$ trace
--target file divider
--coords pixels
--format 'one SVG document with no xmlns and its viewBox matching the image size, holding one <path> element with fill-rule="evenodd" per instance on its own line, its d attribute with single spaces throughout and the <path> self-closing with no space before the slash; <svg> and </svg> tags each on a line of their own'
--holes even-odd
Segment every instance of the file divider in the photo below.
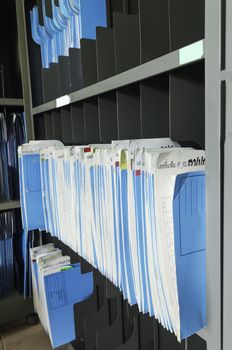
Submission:
<svg viewBox="0 0 232 350">
<path fill-rule="evenodd" d="M 54 135 L 53 124 L 52 112 L 47 112 L 44 114 L 45 122 L 45 127 L 46 139 L 54 139 Z"/>
<path fill-rule="evenodd" d="M 135 139 L 141 138 L 141 129 L 140 106 L 140 88 L 139 84 L 133 84 L 122 88 L 117 91 L 117 104 L 118 126 L 118 138 L 123 140 L 124 139 L 136 138 Z"/>
<path fill-rule="evenodd" d="M 110 299 L 114 298 L 120 295 L 121 293 L 118 287 L 115 286 L 110 280 L 106 279 L 106 297 Z"/>
<path fill-rule="evenodd" d="M 97 97 L 93 97 L 83 102 L 84 122 L 85 138 L 85 142 L 86 144 L 99 142 L 100 140 L 99 124 L 98 105 L 98 101 Z"/>
<path fill-rule="evenodd" d="M 157 77 L 142 81 L 140 86 L 141 120 L 141 138 L 160 137 L 169 137 L 169 74 Z"/>
<path fill-rule="evenodd" d="M 52 0 L 45 0 L 45 12 L 47 17 L 52 18 L 53 18 L 52 5 Z"/>
<path fill-rule="evenodd" d="M 169 0 L 158 0 L 154 1 L 144 0 L 139 0 L 139 9 L 140 31 L 140 50 L 141 64 L 166 54 L 170 52 L 170 39 L 169 16 Z"/>
<path fill-rule="evenodd" d="M 50 95 L 51 99 L 55 99 L 63 94 L 62 93 L 63 88 L 61 88 L 63 83 L 63 79 L 61 79 L 61 73 L 63 74 L 60 69 L 60 64 L 58 63 L 51 63 L 50 66 L 50 83 L 49 83 L 51 86 L 51 93 Z"/>
<path fill-rule="evenodd" d="M 81 39 L 81 60 L 82 64 L 83 82 L 85 87 L 93 84 L 97 83 L 97 67 L 96 46 L 96 41 L 91 39 Z"/>
<path fill-rule="evenodd" d="M 122 303 L 123 321 L 122 320 L 123 334 L 123 343 L 125 343 L 130 339 L 133 334 L 134 330 L 134 318 L 138 316 L 139 314 L 138 306 L 137 304 L 130 306 L 132 305 L 129 305 L 127 300 L 123 300 Z"/>
<path fill-rule="evenodd" d="M 42 75 L 42 81 L 43 95 L 43 99 L 44 103 L 51 101 L 53 99 L 53 95 L 51 83 L 51 70 L 48 68 L 43 68 L 41 69 Z"/>
<path fill-rule="evenodd" d="M 83 104 L 81 103 L 71 104 L 71 109 L 72 129 L 72 135 L 73 143 L 76 145 L 83 144 L 85 143 L 84 132 L 84 121 L 83 108 Z"/>
<path fill-rule="evenodd" d="M 35 136 L 35 139 L 38 140 L 44 140 L 46 139 L 45 126 L 45 119 L 44 114 L 41 114 L 37 116 L 34 118 Z"/>
<path fill-rule="evenodd" d="M 117 114 L 117 110 L 116 93 L 117 92 L 113 91 L 102 95 L 98 97 L 99 118 L 100 132 L 100 142 L 104 143 L 111 142 L 111 140 L 117 140 L 118 138 L 118 131 Z"/>
<path fill-rule="evenodd" d="M 56 98 L 67 94 L 71 93 L 71 82 L 70 65 L 70 61 L 69 57 L 65 56 L 59 56 L 59 61 L 60 79 L 60 89 L 61 87 L 60 95 L 58 96 L 56 96 Z"/>
<path fill-rule="evenodd" d="M 138 317 L 138 324 L 139 344 L 139 349 L 144 350 L 149 350 L 158 349 L 157 344 L 157 340 L 158 324 L 156 323 L 154 318 L 149 316 L 149 314 L 144 314 L 140 313 Z"/>
<path fill-rule="evenodd" d="M 187 342 L 188 346 L 188 350 L 193 350 L 197 349 L 201 350 L 205 350 L 207 349 L 207 345 L 205 340 L 199 336 L 198 335 L 194 335 L 189 338 L 188 338 Z"/>
<path fill-rule="evenodd" d="M 109 326 L 109 304 L 108 299 L 104 298 L 104 303 L 102 307 L 95 313 L 86 317 L 84 320 L 85 336 L 86 340 L 85 341 L 85 350 L 94 350 L 96 347 L 96 332 L 100 330 Z"/>
<path fill-rule="evenodd" d="M 118 350 L 140 350 L 139 343 L 139 337 L 138 320 L 138 316 L 135 316 L 133 322 L 134 320 L 134 328 L 132 336 L 131 336 L 127 342 L 120 346 L 115 349 Z"/>
<path fill-rule="evenodd" d="M 111 326 L 104 329 L 96 333 L 96 350 L 108 350 L 112 348 L 114 348 L 123 344 L 123 338 L 122 317 L 122 296 L 118 296 L 117 299 L 117 315 L 116 319 Z"/>
<path fill-rule="evenodd" d="M 139 31 L 139 20 L 138 15 L 130 15 L 118 13 L 114 13 L 114 37 L 115 53 L 116 71 L 116 75 L 122 72 L 130 69 L 139 65 L 140 63 L 140 54 Z"/>
<path fill-rule="evenodd" d="M 205 142 L 205 112 L 204 89 L 204 64 L 199 62 L 175 71 L 170 74 L 170 136 L 173 141 L 179 140 L 179 142 L 186 141 L 192 141 L 198 143 L 204 150 Z"/>
<path fill-rule="evenodd" d="M 129 14 L 133 14 L 131 15 L 138 14 L 139 8 L 138 4 L 138 0 L 124 0 L 124 13 Z"/>
<path fill-rule="evenodd" d="M 68 107 L 62 107 L 61 110 L 61 122 L 62 138 L 62 142 L 66 145 L 71 145 L 73 144 L 72 129 L 72 125 L 71 110 L 70 106 L 66 106 Z"/>
<path fill-rule="evenodd" d="M 174 334 L 169 332 L 160 325 L 158 325 L 158 330 L 159 328 L 158 335 L 158 339 L 159 349 L 162 350 L 185 350 L 185 341 L 180 342 L 182 343 L 176 341 Z"/>
<path fill-rule="evenodd" d="M 43 11 L 42 4 L 42 0 L 36 0 L 36 4 L 38 8 L 38 13 L 39 25 L 44 26 Z"/>
<path fill-rule="evenodd" d="M 84 318 L 90 315 L 98 310 L 97 303 L 97 288 L 95 285 L 93 294 L 87 299 L 80 303 L 75 304 L 74 307 L 75 331 L 76 329 L 76 340 L 73 345 L 74 345 L 76 349 L 79 349 L 80 345 L 84 347 L 85 343 L 85 339 L 84 326 L 83 322 Z"/>
<path fill-rule="evenodd" d="M 59 140 L 63 139 L 62 138 L 62 134 L 61 117 L 61 111 L 57 109 L 56 109 L 52 111 L 53 127 L 54 139 Z"/>
<path fill-rule="evenodd" d="M 169 1 L 170 5 L 169 7 L 170 11 L 170 30 L 171 36 L 170 40 L 171 44 L 171 51 L 173 51 L 193 43 L 200 40 L 204 38 L 205 34 L 205 27 L 204 23 L 205 13 L 205 0 L 195 0 L 194 2 L 190 0 L 173 0 Z"/>
<path fill-rule="evenodd" d="M 98 81 L 100 81 L 111 77 L 115 75 L 116 74 L 115 59 L 114 33 L 114 30 L 111 28 L 96 27 L 96 39 L 97 61 L 97 69 Z"/>
<path fill-rule="evenodd" d="M 81 54 L 81 50 L 77 48 L 70 48 L 69 51 L 70 68 L 71 84 L 71 90 L 72 92 L 80 90 L 82 87 L 83 89 L 83 78 L 82 69 Z"/>
<path fill-rule="evenodd" d="M 107 0 L 107 21 L 108 27 L 113 27 L 113 15 L 115 12 L 119 12 L 123 13 L 124 7 L 124 0 Z"/>
</svg>

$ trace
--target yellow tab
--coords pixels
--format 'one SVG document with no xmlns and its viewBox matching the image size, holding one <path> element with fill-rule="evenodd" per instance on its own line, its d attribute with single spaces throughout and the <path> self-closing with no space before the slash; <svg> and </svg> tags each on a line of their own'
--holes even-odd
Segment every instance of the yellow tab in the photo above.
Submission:
<svg viewBox="0 0 232 350">
<path fill-rule="evenodd" d="M 125 170 L 127 169 L 127 162 L 126 151 L 122 150 L 120 156 L 120 169 Z"/>
</svg>

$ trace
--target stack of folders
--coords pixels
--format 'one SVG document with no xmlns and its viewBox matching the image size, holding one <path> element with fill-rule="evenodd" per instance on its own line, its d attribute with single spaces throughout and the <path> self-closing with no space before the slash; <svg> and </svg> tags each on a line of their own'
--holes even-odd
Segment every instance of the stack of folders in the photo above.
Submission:
<svg viewBox="0 0 232 350">
<path fill-rule="evenodd" d="M 13 211 L 0 212 L 0 298 L 4 297 L 13 292 L 14 288 L 14 266 L 13 245 L 13 236 L 15 232 L 15 228 L 14 215 Z"/>
<path fill-rule="evenodd" d="M 80 48 L 80 38 L 92 39 L 96 39 L 96 27 L 98 26 L 107 27 L 106 8 L 106 0 L 64 0 L 59 2 L 59 7 L 55 5 L 55 1 L 51 1 L 52 17 L 48 17 L 46 9 L 46 0 L 42 0 L 42 6 L 43 26 L 39 24 L 39 10 L 37 6 L 34 6 L 30 13 L 31 25 L 31 30 L 33 39 L 40 47 L 41 51 L 42 67 L 45 68 L 49 68 L 49 63 L 57 63 L 59 56 L 69 56 L 69 48 Z"/>
<path fill-rule="evenodd" d="M 25 132 L 23 115 L 19 113 L 0 113 L 0 201 L 15 199 L 19 198 L 18 170 L 17 147 L 26 141 Z"/>
<path fill-rule="evenodd" d="M 61 250 L 54 248 L 53 244 L 46 245 L 37 247 L 30 250 L 34 304 L 35 311 L 37 311 L 42 324 L 49 335 L 53 347 L 55 348 L 75 340 L 76 336 L 75 331 L 75 326 L 73 309 L 73 305 L 90 297 L 93 292 L 93 276 L 92 272 L 81 275 L 80 264 L 71 265 L 69 256 L 62 256 Z"/>
<path fill-rule="evenodd" d="M 154 316 L 168 330 L 175 333 L 179 340 L 186 338 L 206 326 L 205 265 L 205 177 L 204 173 L 205 159 L 204 151 L 181 147 L 169 139 L 149 139 L 145 140 L 115 141 L 109 144 L 67 147 L 53 141 L 26 144 L 19 148 L 21 194 L 24 223 L 27 230 L 40 229 L 49 232 L 70 247 L 89 262 L 121 289 L 123 295 L 132 305 L 137 303 L 140 311 Z"/>
</svg>

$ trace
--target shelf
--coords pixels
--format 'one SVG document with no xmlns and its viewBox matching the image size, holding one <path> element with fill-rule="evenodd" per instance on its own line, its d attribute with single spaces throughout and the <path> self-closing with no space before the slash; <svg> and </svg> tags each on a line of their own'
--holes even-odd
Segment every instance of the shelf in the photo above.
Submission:
<svg viewBox="0 0 232 350">
<path fill-rule="evenodd" d="M 114 90 L 133 83 L 141 81 L 148 78 L 156 76 L 163 73 L 168 72 L 188 64 L 191 64 L 200 60 L 204 59 L 204 39 L 197 42 L 148 62 L 139 66 L 102 81 L 67 95 L 61 97 L 41 105 L 33 108 L 33 116 L 42 113 L 80 101 Z"/>
<path fill-rule="evenodd" d="M 2 326 L 8 323 L 27 316 L 28 315 L 33 313 L 34 311 L 32 300 L 33 299 L 24 299 L 22 295 L 21 295 L 16 292 L 14 292 L 9 296 L 5 298 L 0 299 L 0 326 Z"/>
<path fill-rule="evenodd" d="M 20 201 L 18 200 L 12 200 L 8 201 L 0 202 L 0 211 L 5 210 L 20 208 Z"/>
<path fill-rule="evenodd" d="M 23 99 L 11 98 L 0 98 L 0 106 L 15 106 L 19 107 L 24 106 L 24 102 Z"/>
</svg>

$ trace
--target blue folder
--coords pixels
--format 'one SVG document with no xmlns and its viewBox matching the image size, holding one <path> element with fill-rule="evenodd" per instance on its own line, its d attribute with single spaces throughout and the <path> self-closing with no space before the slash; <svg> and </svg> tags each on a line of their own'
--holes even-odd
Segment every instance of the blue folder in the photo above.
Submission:
<svg viewBox="0 0 232 350">
<path fill-rule="evenodd" d="M 80 38 L 92 39 L 96 40 L 96 27 L 101 26 L 106 27 L 107 25 L 106 0 L 65 0 L 59 3 L 59 7 L 55 5 L 54 0 L 51 0 L 51 2 L 53 17 L 49 18 L 46 14 L 45 7 L 45 0 L 43 0 L 42 5 L 43 12 L 44 26 L 39 25 L 38 11 L 38 7 L 34 6 L 30 13 L 32 38 L 40 47 L 41 51 L 42 67 L 45 68 L 49 68 L 49 64 L 53 62 L 58 62 L 58 57 L 63 55 L 68 57 L 69 53 L 69 47 L 80 48 Z"/>
<path fill-rule="evenodd" d="M 178 293 L 180 310 L 181 332 L 181 340 L 195 333 L 199 330 L 206 326 L 206 255 L 205 232 L 205 177 L 204 172 L 194 172 L 192 173 L 187 173 L 177 176 L 173 204 L 174 225 L 175 235 L 175 246 L 176 264 Z"/>
<path fill-rule="evenodd" d="M 80 0 L 80 10 L 81 32 L 81 38 L 94 39 L 96 39 L 96 27 L 100 26 L 102 27 L 106 27 L 107 25 L 106 1 L 107 0 Z"/>
<path fill-rule="evenodd" d="M 74 309 L 73 311 L 74 304 L 81 302 L 91 296 L 93 292 L 93 273 L 91 272 L 85 274 L 81 274 L 80 264 L 75 264 L 72 269 L 45 276 L 44 281 L 47 303 L 49 320 L 50 324 L 51 338 L 52 345 L 54 348 L 70 342 L 76 339 L 74 316 Z"/>
<path fill-rule="evenodd" d="M 23 187 L 21 192 L 22 194 L 23 205 L 24 229 L 28 230 L 28 231 L 37 229 L 41 230 L 45 230 L 45 223 L 43 207 L 42 198 L 41 179 L 40 162 L 40 158 L 39 154 L 23 154 L 19 161 L 20 161 L 21 175 L 24 179 L 19 181 Z"/>
</svg>

